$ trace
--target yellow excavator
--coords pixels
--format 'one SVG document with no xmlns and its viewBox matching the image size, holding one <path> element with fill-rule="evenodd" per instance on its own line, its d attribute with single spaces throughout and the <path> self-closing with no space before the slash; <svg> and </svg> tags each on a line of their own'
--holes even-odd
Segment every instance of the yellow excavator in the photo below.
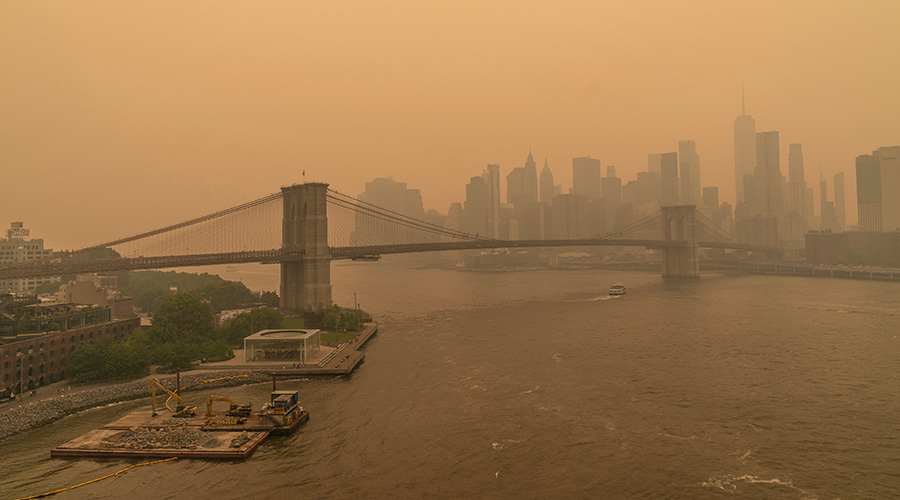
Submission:
<svg viewBox="0 0 900 500">
<path fill-rule="evenodd" d="M 165 402 L 165 406 L 170 412 L 174 413 L 174 417 L 190 418 L 196 416 L 196 406 L 186 406 L 183 399 L 176 392 L 169 389 L 164 386 L 154 377 L 151 381 L 152 407 L 152 416 L 157 416 L 156 407 L 156 389 L 157 387 L 169 395 Z M 174 410 L 170 406 L 170 400 L 174 398 L 179 403 Z"/>
<path fill-rule="evenodd" d="M 242 405 L 238 405 L 235 401 L 230 398 L 222 396 L 209 396 L 207 399 L 207 410 L 206 417 L 212 417 L 212 405 L 214 401 L 220 401 L 229 403 L 231 405 L 226 415 L 247 418 L 252 412 L 252 404 Z"/>
</svg>

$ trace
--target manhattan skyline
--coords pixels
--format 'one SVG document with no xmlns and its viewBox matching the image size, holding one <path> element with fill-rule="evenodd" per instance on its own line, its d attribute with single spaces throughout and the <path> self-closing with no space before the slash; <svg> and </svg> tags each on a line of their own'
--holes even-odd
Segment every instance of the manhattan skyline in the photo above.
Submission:
<svg viewBox="0 0 900 500">
<path fill-rule="evenodd" d="M 886 63 L 900 52 L 900 33 L 869 28 L 873 20 L 900 15 L 900 5 L 867 1 L 847 11 L 840 3 L 809 4 L 768 2 L 739 7 L 708 2 L 612 5 L 497 2 L 485 5 L 425 4 L 421 3 L 286 5 L 263 11 L 249 5 L 227 6 L 204 2 L 181 6 L 175 18 L 165 9 L 100 2 L 78 4 L 5 4 L 0 7 L 0 61 L 8 71 L 0 87 L 4 134 L 0 134 L 0 168 L 4 177 L 0 219 L 22 220 L 56 248 L 76 247 L 230 206 L 304 179 L 328 182 L 342 192 L 361 193 L 368 180 L 389 175 L 422 191 L 425 208 L 446 212 L 451 202 L 463 200 L 467 181 L 490 164 L 499 164 L 503 179 L 532 150 L 539 172 L 546 157 L 557 185 L 572 187 L 571 158 L 592 156 L 628 181 L 647 168 L 647 154 L 677 151 L 679 141 L 692 139 L 701 158 L 701 187 L 718 186 L 720 202 L 734 203 L 733 121 L 741 114 L 741 86 L 758 131 L 778 131 L 783 175 L 787 176 L 788 144 L 802 144 L 808 187 L 819 177 L 846 173 L 847 223 L 856 222 L 855 157 L 900 142 L 900 102 L 894 89 L 900 69 Z M 34 202 L 39 196 L 56 204 Z"/>
</svg>

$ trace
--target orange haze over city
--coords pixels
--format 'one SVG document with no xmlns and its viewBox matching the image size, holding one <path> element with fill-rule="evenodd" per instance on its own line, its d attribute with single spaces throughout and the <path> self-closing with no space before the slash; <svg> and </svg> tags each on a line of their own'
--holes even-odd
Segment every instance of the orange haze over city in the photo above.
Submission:
<svg viewBox="0 0 900 500">
<path fill-rule="evenodd" d="M 545 159 L 565 193 L 572 185 L 572 157 L 589 155 L 615 167 L 626 183 L 647 167 L 647 154 L 677 151 L 679 140 L 696 140 L 703 186 L 719 186 L 721 201 L 734 202 L 733 120 L 741 113 L 741 88 L 745 88 L 746 112 L 755 118 L 757 131 L 779 130 L 782 173 L 787 174 L 788 144 L 802 143 L 808 183 L 818 195 L 818 177 L 846 171 L 847 221 L 856 222 L 855 156 L 900 143 L 900 31 L 893 27 L 900 14 L 900 1 L 774 1 L 752 2 L 691 1 L 543 2 L 521 1 L 123 2 L 119 1 L 39 2 L 10 0 L 0 3 L 0 221 L 22 221 L 52 249 L 76 248 L 170 224 L 255 199 L 303 179 L 327 182 L 340 191 L 356 196 L 373 177 L 390 176 L 422 191 L 425 208 L 446 213 L 450 203 L 465 199 L 465 184 L 489 163 L 500 163 L 502 180 L 532 152 L 540 169 Z"/>
</svg>

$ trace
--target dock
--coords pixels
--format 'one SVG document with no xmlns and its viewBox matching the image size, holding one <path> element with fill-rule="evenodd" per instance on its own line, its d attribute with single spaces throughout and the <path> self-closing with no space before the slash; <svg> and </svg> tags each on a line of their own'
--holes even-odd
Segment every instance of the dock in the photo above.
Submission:
<svg viewBox="0 0 900 500">
<path fill-rule="evenodd" d="M 271 434 L 251 424 L 237 430 L 233 425 L 222 429 L 212 429 L 207 425 L 208 417 L 177 418 L 169 414 L 152 415 L 148 409 L 131 413 L 111 423 L 89 432 L 51 450 L 51 457 L 120 457 L 161 458 L 173 457 L 233 460 L 247 458 Z M 248 425 L 253 420 L 248 418 Z"/>
</svg>

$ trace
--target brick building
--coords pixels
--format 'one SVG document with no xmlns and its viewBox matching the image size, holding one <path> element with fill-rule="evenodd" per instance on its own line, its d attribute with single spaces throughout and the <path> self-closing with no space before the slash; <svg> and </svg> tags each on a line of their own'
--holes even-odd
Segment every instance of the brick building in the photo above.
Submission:
<svg viewBox="0 0 900 500">
<path fill-rule="evenodd" d="M 83 325 L 63 331 L 18 334 L 13 337 L 0 337 L 0 389 L 16 393 L 65 379 L 65 372 L 72 352 L 79 346 L 86 343 L 92 343 L 108 337 L 122 339 L 136 328 L 140 328 L 140 318 L 108 319 L 100 323 Z"/>
</svg>

